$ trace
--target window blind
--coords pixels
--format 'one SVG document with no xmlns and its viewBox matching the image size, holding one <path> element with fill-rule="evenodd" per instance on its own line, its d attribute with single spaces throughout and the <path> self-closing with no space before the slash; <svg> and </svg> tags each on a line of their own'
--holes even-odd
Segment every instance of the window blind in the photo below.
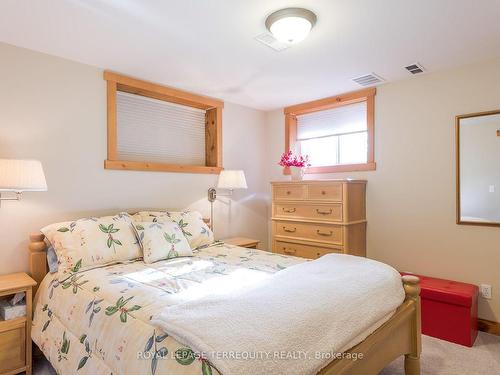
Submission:
<svg viewBox="0 0 500 375">
<path fill-rule="evenodd" d="M 297 116 L 297 141 L 305 140 L 313 138 L 324 137 L 347 133 L 363 131 L 367 131 L 367 102 L 361 102 L 332 109 L 315 112 L 303 115 Z"/>
<path fill-rule="evenodd" d="M 123 92 L 117 92 L 117 152 L 119 160 L 151 162 L 192 165 L 205 165 L 205 111 L 200 109 L 190 107 Z"/>
</svg>

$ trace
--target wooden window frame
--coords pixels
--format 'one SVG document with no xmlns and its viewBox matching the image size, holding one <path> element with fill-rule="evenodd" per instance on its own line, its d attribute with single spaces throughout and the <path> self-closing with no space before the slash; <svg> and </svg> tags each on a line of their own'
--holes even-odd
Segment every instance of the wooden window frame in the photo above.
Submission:
<svg viewBox="0 0 500 375">
<path fill-rule="evenodd" d="M 370 171 L 376 169 L 376 164 L 374 158 L 374 126 L 375 102 L 376 88 L 367 89 L 348 93 L 304 103 L 291 106 L 284 108 L 285 122 L 285 152 L 295 149 L 297 141 L 297 116 L 320 111 L 336 108 L 356 103 L 363 102 L 367 102 L 367 132 L 368 138 L 367 163 L 311 167 L 305 169 L 305 173 L 311 174 L 362 171 Z M 283 168 L 283 174 L 290 174 L 289 168 Z"/>
<path fill-rule="evenodd" d="M 107 82 L 107 159 L 104 163 L 105 169 L 149 171 L 219 174 L 222 169 L 222 111 L 225 103 L 219 100 L 140 80 L 111 72 L 105 70 L 103 77 Z M 117 144 L 117 92 L 125 92 L 155 99 L 205 110 L 206 114 L 205 119 L 205 165 L 189 165 L 120 160 L 118 159 Z"/>
</svg>

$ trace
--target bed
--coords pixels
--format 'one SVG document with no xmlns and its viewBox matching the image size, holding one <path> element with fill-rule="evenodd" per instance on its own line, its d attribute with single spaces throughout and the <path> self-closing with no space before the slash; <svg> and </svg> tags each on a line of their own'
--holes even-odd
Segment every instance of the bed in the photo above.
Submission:
<svg viewBox="0 0 500 375">
<path fill-rule="evenodd" d="M 229 273 L 228 269 L 243 269 L 260 273 L 275 273 L 294 265 L 302 263 L 303 259 L 223 244 L 218 244 L 199 250 L 193 258 L 179 258 L 146 265 L 142 261 L 129 262 L 96 268 L 60 281 L 52 274 L 47 274 L 46 257 L 46 247 L 43 234 L 30 235 L 30 265 L 31 275 L 39 284 L 34 303 L 34 315 L 32 333 L 33 341 L 48 359 L 59 374 L 162 374 L 166 373 L 179 375 L 202 374 L 220 374 L 208 360 L 194 356 L 191 349 L 178 341 L 151 323 L 151 318 L 169 303 L 169 295 L 188 290 L 203 293 L 204 281 L 224 280 Z M 323 375 L 344 374 L 378 374 L 387 364 L 400 355 L 405 355 L 405 370 L 407 375 L 420 375 L 420 310 L 418 278 L 406 275 L 402 280 L 406 296 L 404 301 L 388 319 L 365 339 L 345 352 L 357 355 L 362 352 L 363 360 L 352 361 L 349 356 L 333 360 L 318 373 Z M 189 288 L 192 284 L 200 287 Z"/>
</svg>

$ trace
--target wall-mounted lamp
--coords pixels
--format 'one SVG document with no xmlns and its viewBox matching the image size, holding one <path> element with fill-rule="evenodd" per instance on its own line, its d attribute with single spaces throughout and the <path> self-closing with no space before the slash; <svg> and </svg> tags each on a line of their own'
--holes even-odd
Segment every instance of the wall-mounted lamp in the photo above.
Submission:
<svg viewBox="0 0 500 375">
<path fill-rule="evenodd" d="M 2 159 L 0 159 L 0 202 L 3 200 L 20 200 L 24 191 L 47 191 L 47 186 L 41 162 L 40 161 L 34 160 Z M 13 197 L 2 198 L 1 196 L 2 192 L 13 192 L 17 195 Z"/>
<path fill-rule="evenodd" d="M 213 209 L 213 204 L 216 199 L 218 195 L 221 196 L 231 196 L 234 189 L 247 189 L 247 185 L 245 175 L 243 170 L 222 170 L 218 178 L 217 189 L 226 189 L 230 192 L 223 194 L 217 193 L 216 188 L 211 187 L 208 191 L 208 199 L 211 204 L 211 227 L 212 231 L 214 230 Z"/>
</svg>

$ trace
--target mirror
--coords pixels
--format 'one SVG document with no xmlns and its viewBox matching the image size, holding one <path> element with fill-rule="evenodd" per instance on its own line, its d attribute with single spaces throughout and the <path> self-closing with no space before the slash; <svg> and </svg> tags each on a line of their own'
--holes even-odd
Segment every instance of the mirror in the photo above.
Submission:
<svg viewBox="0 0 500 375">
<path fill-rule="evenodd" d="M 457 224 L 500 226 L 500 111 L 495 111 L 457 116 L 456 121 L 457 183 Z"/>
</svg>

